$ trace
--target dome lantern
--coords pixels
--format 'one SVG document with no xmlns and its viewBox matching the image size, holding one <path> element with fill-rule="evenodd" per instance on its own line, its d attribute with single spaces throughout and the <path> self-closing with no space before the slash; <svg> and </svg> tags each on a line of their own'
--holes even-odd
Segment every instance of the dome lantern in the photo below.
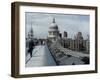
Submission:
<svg viewBox="0 0 100 80">
<path fill-rule="evenodd" d="M 55 18 L 53 18 L 53 23 L 55 23 Z"/>
</svg>

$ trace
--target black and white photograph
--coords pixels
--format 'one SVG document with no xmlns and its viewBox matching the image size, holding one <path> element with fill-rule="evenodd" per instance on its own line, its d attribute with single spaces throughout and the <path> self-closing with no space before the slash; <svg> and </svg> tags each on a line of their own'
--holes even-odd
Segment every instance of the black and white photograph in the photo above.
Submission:
<svg viewBox="0 0 100 80">
<path fill-rule="evenodd" d="M 32 3 L 16 2 L 12 4 L 12 33 L 13 31 L 12 38 L 12 76 L 17 77 L 34 77 L 45 76 L 66 75 L 78 74 L 93 73 L 97 73 L 97 7 L 90 6 L 72 5 L 51 4 L 39 3 Z"/>
<path fill-rule="evenodd" d="M 75 65 L 88 65 L 90 62 L 90 26 L 90 16 L 88 15 L 70 14 L 48 13 L 30 12 L 25 12 L 25 47 L 25 67 L 35 67 L 52 66 Z"/>
</svg>

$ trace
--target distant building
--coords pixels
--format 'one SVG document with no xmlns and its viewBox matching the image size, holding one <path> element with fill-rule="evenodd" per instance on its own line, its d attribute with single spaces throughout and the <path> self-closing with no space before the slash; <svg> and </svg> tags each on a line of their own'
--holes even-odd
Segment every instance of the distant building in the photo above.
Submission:
<svg viewBox="0 0 100 80">
<path fill-rule="evenodd" d="M 54 42 L 55 40 L 56 42 L 59 37 L 59 33 L 58 26 L 55 21 L 55 19 L 54 17 L 51 25 L 50 25 L 48 33 L 50 33 L 48 35 L 48 39 L 53 42 Z"/>
<path fill-rule="evenodd" d="M 74 39 L 70 38 L 65 38 L 65 37 L 64 35 L 63 42 L 64 43 L 62 43 L 64 47 L 64 48 L 68 48 L 72 50 L 79 51 L 81 51 L 89 53 L 89 40 L 84 40 L 81 32 L 78 32 L 74 37 Z"/>
<path fill-rule="evenodd" d="M 28 37 L 29 39 L 33 39 L 34 37 L 33 28 L 31 27 L 30 31 L 28 33 Z"/>
<path fill-rule="evenodd" d="M 78 32 L 76 35 L 75 44 L 76 42 L 76 50 L 81 51 L 83 48 L 83 39 L 82 32 Z"/>
<path fill-rule="evenodd" d="M 66 31 L 64 31 L 63 37 L 67 38 L 67 36 L 68 36 Z"/>
<path fill-rule="evenodd" d="M 58 26 L 55 21 L 55 18 L 53 18 L 53 20 L 49 28 L 47 41 L 50 46 L 51 42 L 57 42 L 61 44 L 64 48 L 66 48 L 76 51 L 80 51 L 84 52 L 89 53 L 89 40 L 84 40 L 82 33 L 83 32 L 78 32 L 78 33 L 74 35 L 74 39 L 70 38 L 68 38 L 68 34 L 65 30 L 63 33 L 63 35 L 62 37 L 62 33 L 59 32 Z"/>
<path fill-rule="evenodd" d="M 76 35 L 77 40 L 83 40 L 82 32 L 78 32 Z"/>
<path fill-rule="evenodd" d="M 87 36 L 86 45 L 86 49 L 88 53 L 90 49 L 90 44 L 89 39 L 90 41 L 89 36 L 88 34 Z"/>
<path fill-rule="evenodd" d="M 62 33 L 59 33 L 59 37 L 62 38 Z"/>
</svg>

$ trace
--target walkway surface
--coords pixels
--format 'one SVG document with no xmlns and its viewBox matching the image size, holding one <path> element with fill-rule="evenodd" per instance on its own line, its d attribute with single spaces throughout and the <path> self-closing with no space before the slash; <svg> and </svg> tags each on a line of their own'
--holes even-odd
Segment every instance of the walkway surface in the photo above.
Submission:
<svg viewBox="0 0 100 80">
<path fill-rule="evenodd" d="M 26 65 L 24 66 L 29 67 L 33 67 L 46 66 L 55 66 L 56 64 L 56 63 L 53 58 L 47 46 L 48 45 L 38 45 L 40 46 L 35 46 L 35 47 L 32 54 L 33 54 L 32 58 L 30 58 L 30 55 L 27 55 L 26 59 L 25 63 L 26 61 Z"/>
</svg>

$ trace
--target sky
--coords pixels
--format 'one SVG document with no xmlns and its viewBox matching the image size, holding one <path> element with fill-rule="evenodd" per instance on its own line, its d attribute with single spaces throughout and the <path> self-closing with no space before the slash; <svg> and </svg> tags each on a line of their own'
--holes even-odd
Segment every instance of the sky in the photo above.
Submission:
<svg viewBox="0 0 100 80">
<path fill-rule="evenodd" d="M 90 21 L 90 16 L 88 15 L 70 14 L 62 14 L 56 13 L 58 14 L 53 13 L 55 14 L 51 13 L 53 14 L 49 13 L 43 13 L 29 12 L 25 12 L 25 31 L 26 29 L 25 33 L 27 34 L 31 28 L 32 26 L 34 33 L 34 37 L 39 38 L 47 38 L 48 34 L 48 31 L 51 24 L 52 24 L 53 18 L 55 18 L 55 21 L 58 26 L 60 33 L 64 34 L 63 33 L 65 30 L 68 34 L 69 39 L 70 38 L 74 38 L 75 34 L 79 33 L 77 32 L 82 32 L 83 38 L 85 39 L 87 38 L 87 34 L 88 36 L 90 31 L 89 30 L 90 23 L 89 25 Z"/>
</svg>

